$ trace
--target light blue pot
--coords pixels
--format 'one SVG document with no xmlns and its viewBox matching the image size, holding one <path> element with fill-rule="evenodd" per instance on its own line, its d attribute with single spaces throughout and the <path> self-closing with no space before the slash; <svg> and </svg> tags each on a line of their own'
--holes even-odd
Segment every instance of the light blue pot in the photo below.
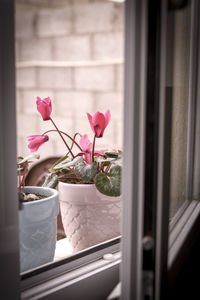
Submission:
<svg viewBox="0 0 200 300">
<path fill-rule="evenodd" d="M 52 261 L 54 257 L 56 243 L 57 229 L 57 217 L 59 210 L 58 197 L 58 193 L 56 190 L 48 188 L 34 186 L 30 187 L 28 186 L 24 188 L 24 192 L 40 194 L 41 195 L 47 196 L 47 198 L 35 201 L 28 202 L 23 204 L 23 209 L 19 211 L 19 219 L 20 241 L 20 271 L 23 272 L 39 266 Z"/>
</svg>

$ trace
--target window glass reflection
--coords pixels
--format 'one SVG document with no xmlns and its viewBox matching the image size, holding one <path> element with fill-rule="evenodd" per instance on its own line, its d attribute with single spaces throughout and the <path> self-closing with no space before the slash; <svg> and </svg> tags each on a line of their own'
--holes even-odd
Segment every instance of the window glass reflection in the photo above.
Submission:
<svg viewBox="0 0 200 300">
<path fill-rule="evenodd" d="M 73 137 L 75 133 L 87 134 L 89 139 L 93 142 L 93 134 L 86 112 L 93 116 L 96 111 L 104 113 L 109 109 L 111 113 L 111 119 L 102 138 L 96 138 L 96 150 L 107 149 L 122 149 L 122 141 L 123 121 L 122 117 L 123 105 L 123 32 L 124 28 L 123 19 L 123 3 L 117 3 L 109 1 L 87 0 L 16 0 L 16 56 L 17 112 L 17 133 L 18 155 L 25 157 L 29 154 L 27 143 L 27 136 L 34 135 L 40 135 L 52 128 L 50 121 L 43 121 L 36 107 L 36 100 L 38 96 L 42 99 L 50 97 L 52 104 L 52 118 L 61 131 L 65 132 Z M 84 246 L 75 250 L 77 251 L 119 235 L 119 230 L 112 229 L 115 223 L 118 228 L 120 224 L 120 218 L 115 218 L 116 212 L 120 210 L 119 202 L 110 201 L 106 208 L 100 205 L 99 199 L 93 201 L 93 206 L 85 211 L 81 208 L 79 212 L 72 209 L 70 204 L 65 207 L 67 224 L 63 227 L 63 219 L 60 212 L 57 219 L 57 241 L 55 261 L 71 254 L 73 250 L 64 228 L 69 227 L 69 223 L 75 223 L 70 233 L 78 245 L 82 239 Z M 58 158 L 66 154 L 66 146 L 55 132 L 49 132 L 49 141 L 44 143 L 37 151 L 41 157 L 39 163 L 33 165 L 26 179 L 26 185 L 34 185 L 41 186 L 44 180 L 44 175 Z M 91 223 L 98 218 L 102 218 L 107 214 L 108 224 L 101 221 L 95 225 L 98 230 L 93 233 L 83 226 L 84 222 Z M 82 230 L 81 238 L 76 236 L 78 229 Z M 72 214 L 70 218 L 66 214 L 72 210 Z M 82 192 L 85 196 L 87 191 Z M 87 242 L 88 237 L 91 242 Z M 83 222 L 81 218 L 85 218 Z"/>
</svg>

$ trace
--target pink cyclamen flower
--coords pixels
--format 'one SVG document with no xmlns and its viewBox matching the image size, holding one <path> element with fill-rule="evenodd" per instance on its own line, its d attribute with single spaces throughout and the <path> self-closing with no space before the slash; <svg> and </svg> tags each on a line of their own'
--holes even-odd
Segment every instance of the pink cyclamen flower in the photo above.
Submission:
<svg viewBox="0 0 200 300">
<path fill-rule="evenodd" d="M 33 152 L 37 151 L 39 147 L 49 140 L 49 137 L 46 135 L 31 135 L 33 136 L 29 136 L 27 137 L 28 143 L 28 148 L 29 148 L 31 152 Z"/>
<path fill-rule="evenodd" d="M 50 97 L 49 97 L 42 99 L 39 97 L 37 97 L 37 102 L 36 100 L 37 108 L 37 109 L 40 113 L 44 121 L 50 119 L 50 117 L 52 110 L 52 106 Z"/>
<path fill-rule="evenodd" d="M 92 162 L 92 144 L 88 138 L 87 134 L 86 134 L 82 136 L 79 142 L 79 143 L 81 147 L 83 152 L 78 155 L 84 155 L 86 163 L 91 164 Z M 94 154 L 98 156 L 104 156 L 106 155 L 102 152 L 98 151 L 94 151 Z"/>
<path fill-rule="evenodd" d="M 111 118 L 111 115 L 110 110 L 108 110 L 105 112 L 105 116 L 103 113 L 97 112 L 92 116 L 88 113 L 87 112 L 88 119 L 90 123 L 91 128 L 95 134 L 96 137 L 98 138 L 102 137 L 105 129 L 109 123 Z"/>
<path fill-rule="evenodd" d="M 81 154 L 85 156 L 85 160 L 89 165 L 92 161 L 91 151 L 92 149 L 92 144 L 88 138 L 88 137 L 86 134 L 82 136 L 79 142 L 79 143 L 81 147 L 83 152 L 81 152 L 83 153 Z"/>
</svg>

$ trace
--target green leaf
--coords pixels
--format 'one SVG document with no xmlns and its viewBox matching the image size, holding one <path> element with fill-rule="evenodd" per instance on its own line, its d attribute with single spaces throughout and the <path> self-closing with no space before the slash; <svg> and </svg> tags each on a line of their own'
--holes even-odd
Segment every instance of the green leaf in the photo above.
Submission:
<svg viewBox="0 0 200 300">
<path fill-rule="evenodd" d="M 27 156 L 24 158 L 19 156 L 18 159 L 18 160 L 17 164 L 20 165 L 32 159 L 39 159 L 40 157 L 40 155 L 36 153 L 32 154 L 31 154 Z"/>
<path fill-rule="evenodd" d="M 55 172 L 54 167 L 55 167 L 60 163 L 68 158 L 68 156 L 63 156 L 65 157 L 62 157 L 53 164 L 49 170 L 52 174 L 53 173 Z M 57 169 L 56 171 L 58 171 Z"/>
<path fill-rule="evenodd" d="M 77 157 L 76 158 L 72 160 L 72 158 L 67 158 L 63 160 L 59 161 L 61 162 L 57 164 L 52 168 L 57 171 L 57 170 L 61 170 L 65 168 L 74 167 L 82 158 L 79 156 Z"/>
<path fill-rule="evenodd" d="M 55 188 L 56 188 L 56 187 L 58 184 L 58 176 L 54 173 L 48 173 L 47 175 L 46 173 L 45 180 L 42 186 L 44 187 Z"/>
<path fill-rule="evenodd" d="M 81 156 L 80 159 L 76 165 L 75 168 L 75 170 L 78 176 L 83 179 L 84 182 L 87 183 L 91 182 L 91 180 L 93 180 L 95 176 L 98 172 L 97 168 L 95 163 L 87 164 Z"/>
<path fill-rule="evenodd" d="M 61 173 L 66 174 L 72 174 L 70 169 L 63 169 L 62 168 Z"/>
<path fill-rule="evenodd" d="M 107 157 L 113 158 L 117 158 L 119 156 L 118 153 L 113 151 L 114 152 L 106 152 L 104 153 L 108 156 Z"/>
<path fill-rule="evenodd" d="M 98 157 L 96 160 L 96 162 L 100 163 L 109 162 L 111 163 L 115 161 L 117 159 L 115 158 L 108 157 L 106 158 L 102 157 Z"/>
<path fill-rule="evenodd" d="M 117 157 L 121 156 L 122 152 L 119 150 L 110 149 L 104 150 L 106 149 L 100 151 L 104 153 L 105 153 L 107 157 L 113 158 L 117 158 Z"/>
<path fill-rule="evenodd" d="M 122 167 L 123 162 L 122 157 L 119 157 L 119 158 L 113 161 L 112 164 L 117 165 L 121 167 Z"/>
<path fill-rule="evenodd" d="M 104 158 L 105 157 L 98 157 L 96 161 L 99 163 L 106 163 L 106 162 L 116 165 L 122 166 L 122 159 L 121 155 L 117 155 L 116 157 L 112 156 Z"/>
<path fill-rule="evenodd" d="M 95 178 L 95 183 L 96 187 L 101 193 L 106 195 L 109 196 L 114 196 L 112 197 L 120 196 L 121 174 L 121 167 L 119 166 L 113 166 L 108 174 L 102 173 L 97 174 Z"/>
</svg>

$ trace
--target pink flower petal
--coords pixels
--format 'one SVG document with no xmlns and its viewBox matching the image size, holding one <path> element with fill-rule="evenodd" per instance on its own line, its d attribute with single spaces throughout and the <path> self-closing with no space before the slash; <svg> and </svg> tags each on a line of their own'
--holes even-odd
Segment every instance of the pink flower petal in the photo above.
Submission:
<svg viewBox="0 0 200 300">
<path fill-rule="evenodd" d="M 94 153 L 96 156 L 105 156 L 105 153 L 101 152 L 102 151 L 95 150 Z"/>
<path fill-rule="evenodd" d="M 91 128 L 94 133 L 95 133 L 92 120 L 92 117 L 88 112 L 87 115 Z"/>
<path fill-rule="evenodd" d="M 104 114 L 100 113 L 101 112 L 96 112 L 92 118 L 93 126 L 98 125 L 102 128 L 106 127 L 105 126 L 105 118 Z"/>
<path fill-rule="evenodd" d="M 88 137 L 86 134 L 82 136 L 79 142 L 79 143 L 81 147 L 83 152 L 90 151 L 92 148 L 92 144 L 88 138 Z"/>
<path fill-rule="evenodd" d="M 29 136 L 27 137 L 28 143 L 28 147 L 31 152 L 33 152 L 37 151 L 40 146 L 49 140 L 49 137 L 46 135 L 31 135 L 33 136 Z"/>
<path fill-rule="evenodd" d="M 91 164 L 92 162 L 92 157 L 91 152 L 89 153 L 85 153 L 85 159 L 86 163 Z"/>
<path fill-rule="evenodd" d="M 102 137 L 105 129 L 109 123 L 111 118 L 111 115 L 110 110 L 107 110 L 104 116 L 103 112 L 102 114 L 101 112 L 97 112 L 92 116 L 88 113 L 87 112 L 88 119 L 90 123 L 91 128 L 95 134 L 96 137 L 98 138 Z"/>
<path fill-rule="evenodd" d="M 109 124 L 111 117 L 110 109 L 109 111 L 108 109 L 105 113 L 105 120 L 106 126 Z"/>
<path fill-rule="evenodd" d="M 103 114 L 99 112 L 96 112 L 93 117 L 92 120 L 93 124 L 96 137 L 98 137 L 98 138 L 103 136 L 103 134 L 105 127 L 105 118 Z"/>
<path fill-rule="evenodd" d="M 40 113 L 44 121 L 45 120 L 49 120 L 50 119 L 51 111 L 52 113 L 52 108 L 51 99 L 49 97 L 42 99 L 39 97 L 37 97 L 37 102 L 36 100 L 37 108 L 37 109 Z"/>
</svg>

